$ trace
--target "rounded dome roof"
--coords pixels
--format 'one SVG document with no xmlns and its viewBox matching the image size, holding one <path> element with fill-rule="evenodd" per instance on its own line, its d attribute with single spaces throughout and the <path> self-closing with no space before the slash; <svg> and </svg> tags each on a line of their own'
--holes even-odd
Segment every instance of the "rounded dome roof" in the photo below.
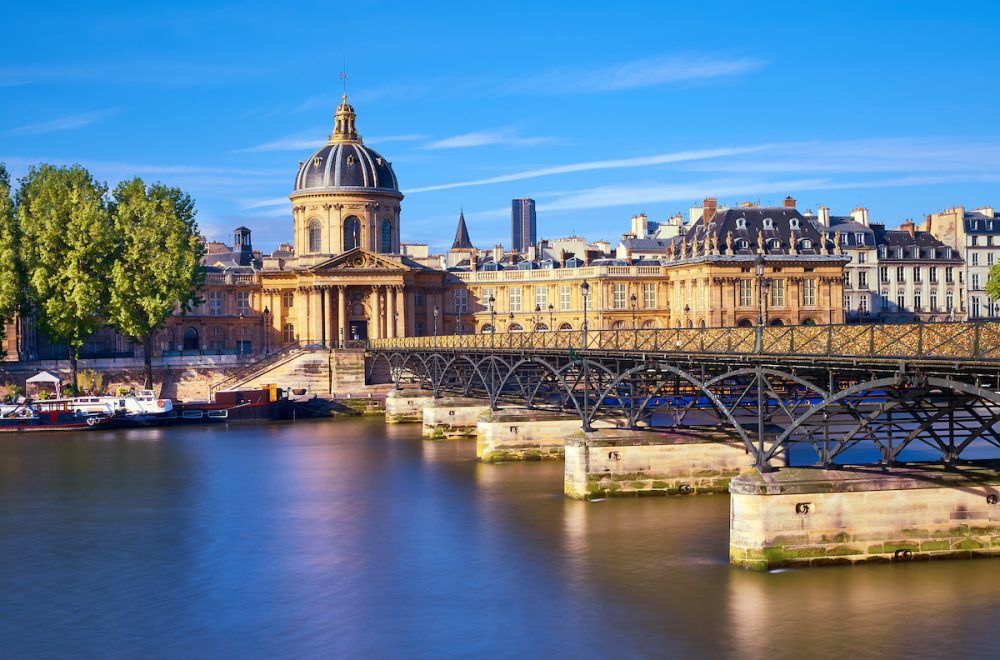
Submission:
<svg viewBox="0 0 1000 660">
<path fill-rule="evenodd" d="M 347 189 L 354 191 L 361 189 L 383 192 L 399 193 L 397 180 L 391 164 L 378 153 L 361 143 L 352 141 L 327 144 L 314 153 L 310 158 L 301 164 L 295 182 L 295 192 Z"/>
</svg>

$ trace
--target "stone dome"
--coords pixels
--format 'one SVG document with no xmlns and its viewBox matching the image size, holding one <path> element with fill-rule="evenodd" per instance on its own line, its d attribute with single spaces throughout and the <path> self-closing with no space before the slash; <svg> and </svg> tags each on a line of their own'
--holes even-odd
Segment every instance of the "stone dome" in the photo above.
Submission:
<svg viewBox="0 0 1000 660">
<path fill-rule="evenodd" d="M 390 163 L 379 154 L 365 145 L 356 130 L 356 114 L 345 95 L 335 114 L 335 126 L 327 144 L 314 153 L 309 159 L 300 164 L 294 187 L 295 192 L 336 192 L 342 190 L 350 192 L 369 191 L 400 195 L 395 174 Z"/>
</svg>

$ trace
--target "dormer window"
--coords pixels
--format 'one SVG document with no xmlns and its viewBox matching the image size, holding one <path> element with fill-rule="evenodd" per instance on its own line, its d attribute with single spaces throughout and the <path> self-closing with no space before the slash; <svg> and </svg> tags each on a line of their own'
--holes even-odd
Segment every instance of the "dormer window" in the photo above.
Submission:
<svg viewBox="0 0 1000 660">
<path fill-rule="evenodd" d="M 776 239 L 772 239 L 768 241 L 768 249 L 773 250 L 780 250 L 782 246 L 780 241 Z"/>
<path fill-rule="evenodd" d="M 771 230 L 775 227 L 773 227 L 773 222 L 772 218 L 768 217 L 763 220 L 763 229 L 766 230 Z"/>
<path fill-rule="evenodd" d="M 859 232 L 855 234 L 855 237 L 856 245 L 861 246 L 865 245 L 864 244 L 864 233 L 860 232 Z"/>
<path fill-rule="evenodd" d="M 749 241 L 745 239 L 739 239 L 735 241 L 735 246 L 737 250 L 749 249 Z"/>
<path fill-rule="evenodd" d="M 798 230 L 800 227 L 798 218 L 792 217 L 789 222 L 790 228 L 790 229 L 794 230 Z"/>
<path fill-rule="evenodd" d="M 899 259 L 903 259 L 904 253 L 904 251 L 902 247 L 897 247 L 896 254 L 896 258 Z"/>
<path fill-rule="evenodd" d="M 887 257 L 887 249 L 885 245 L 881 245 L 878 249 L 878 253 L 880 258 L 884 258 L 883 259 Z"/>
<path fill-rule="evenodd" d="M 952 259 L 952 248 L 948 247 L 947 249 L 946 247 L 946 258 L 948 259 Z"/>
<path fill-rule="evenodd" d="M 799 245 L 800 249 L 811 249 L 813 246 L 811 239 L 803 239 L 799 241 Z"/>
<path fill-rule="evenodd" d="M 745 217 L 741 217 L 736 220 L 736 228 L 739 229 L 746 229 L 746 219 Z"/>
</svg>

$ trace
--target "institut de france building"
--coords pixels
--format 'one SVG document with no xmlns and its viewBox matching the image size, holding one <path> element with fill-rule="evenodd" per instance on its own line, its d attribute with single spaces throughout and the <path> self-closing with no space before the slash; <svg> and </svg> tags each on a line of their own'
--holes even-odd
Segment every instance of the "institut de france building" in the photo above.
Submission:
<svg viewBox="0 0 1000 660">
<path fill-rule="evenodd" d="M 844 323 L 844 266 L 850 260 L 832 229 L 799 212 L 789 197 L 781 207 L 716 208 L 716 200 L 708 198 L 695 221 L 649 254 L 638 248 L 621 256 L 578 238 L 554 252 L 546 241 L 523 252 L 475 249 L 462 217 L 448 259 L 413 254 L 401 240 L 403 197 L 390 161 L 364 144 L 356 124 L 356 112 L 344 96 L 327 143 L 299 165 L 290 196 L 293 240 L 268 255 L 252 249 L 250 229 L 237 228 L 233 245 L 207 243 L 206 280 L 198 305 L 188 314 L 172 316 L 157 335 L 153 345 L 160 356 L 209 352 L 259 354 L 293 344 L 344 347 L 372 338 L 493 332 L 580 331 L 586 318 L 590 330 L 756 325 L 760 318 L 771 325 Z M 96 334 L 81 353 L 85 356 L 135 353 L 133 345 L 109 328 Z M 12 353 L 23 357 L 65 357 L 65 352 L 41 337 L 24 342 Z"/>
</svg>

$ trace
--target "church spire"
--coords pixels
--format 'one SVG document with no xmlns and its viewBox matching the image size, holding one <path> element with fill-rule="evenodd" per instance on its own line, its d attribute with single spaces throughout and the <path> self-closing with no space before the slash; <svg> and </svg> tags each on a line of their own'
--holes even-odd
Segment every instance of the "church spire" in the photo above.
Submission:
<svg viewBox="0 0 1000 660">
<path fill-rule="evenodd" d="M 342 98 L 342 102 L 338 107 L 335 114 L 335 125 L 334 130 L 329 137 L 329 143 L 342 142 L 361 142 L 361 138 L 358 135 L 356 127 L 356 114 L 354 109 L 351 105 L 347 103 L 347 96 L 345 92 Z"/>
<path fill-rule="evenodd" d="M 464 217 L 464 210 L 461 210 L 459 220 L 454 242 L 452 246 L 452 250 L 463 249 L 474 249 L 468 231 Z"/>
</svg>

